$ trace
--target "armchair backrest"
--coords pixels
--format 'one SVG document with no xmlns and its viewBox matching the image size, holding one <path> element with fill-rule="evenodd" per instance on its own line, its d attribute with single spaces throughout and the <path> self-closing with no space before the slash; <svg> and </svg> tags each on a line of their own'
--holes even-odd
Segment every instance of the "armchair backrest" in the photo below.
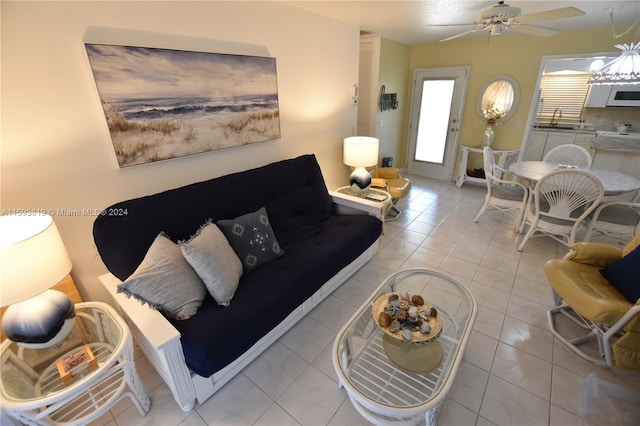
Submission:
<svg viewBox="0 0 640 426">
<path fill-rule="evenodd" d="M 534 189 L 535 210 L 536 214 L 553 218 L 572 221 L 577 223 L 583 221 L 597 206 L 604 194 L 602 183 L 596 177 L 585 171 L 574 169 L 558 169 L 544 176 L 539 180 Z"/>
<path fill-rule="evenodd" d="M 574 144 L 563 144 L 552 149 L 546 154 L 543 160 L 545 161 L 569 165 L 573 165 L 581 167 L 591 167 L 592 159 L 590 154 L 584 147 Z"/>
</svg>

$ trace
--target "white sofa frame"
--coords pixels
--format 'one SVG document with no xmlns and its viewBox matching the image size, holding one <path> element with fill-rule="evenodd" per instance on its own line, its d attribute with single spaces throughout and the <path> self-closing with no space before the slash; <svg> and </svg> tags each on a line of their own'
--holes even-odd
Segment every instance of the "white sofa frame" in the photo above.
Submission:
<svg viewBox="0 0 640 426">
<path fill-rule="evenodd" d="M 206 378 L 191 372 L 186 365 L 180 339 L 180 333 L 161 313 L 142 304 L 133 298 L 127 298 L 123 293 L 117 293 L 117 285 L 122 282 L 110 273 L 102 275 L 99 279 L 112 296 L 121 314 L 129 326 L 136 342 L 141 350 L 149 360 L 170 389 L 176 401 L 183 411 L 190 411 L 198 403 L 202 403 L 216 392 L 272 344 L 373 257 L 377 249 L 377 240 L 357 258 L 330 279 L 277 326 L 234 361 L 223 369 Z M 337 212 L 341 214 L 368 214 L 380 218 L 382 210 L 379 203 L 330 191 Z"/>
</svg>

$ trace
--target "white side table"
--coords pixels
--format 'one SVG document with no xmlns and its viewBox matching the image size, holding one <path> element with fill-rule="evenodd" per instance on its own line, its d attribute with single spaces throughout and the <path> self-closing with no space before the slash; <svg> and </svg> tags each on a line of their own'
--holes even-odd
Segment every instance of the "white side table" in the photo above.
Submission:
<svg viewBox="0 0 640 426">
<path fill-rule="evenodd" d="M 353 192 L 350 186 L 344 186 L 336 189 L 335 192 L 353 197 L 358 202 L 363 202 L 369 205 L 377 207 L 376 216 L 377 218 L 383 221 L 391 205 L 391 195 L 386 191 L 373 188 L 369 188 L 364 194 L 357 194 Z"/>
<path fill-rule="evenodd" d="M 86 424 L 98 418 L 122 398 L 129 397 L 143 416 L 149 411 L 151 401 L 136 371 L 133 356 L 133 347 L 131 334 L 124 320 L 109 305 L 98 302 L 84 302 L 75 305 L 76 319 L 73 329 L 64 342 L 55 347 L 44 349 L 34 349 L 24 348 L 6 339 L 0 347 L 2 379 L 0 383 L 3 413 L 25 424 L 51 425 L 72 424 Z M 56 363 L 86 346 L 90 348 L 97 361 L 97 366 L 88 368 L 66 381 L 59 374 Z"/>
<path fill-rule="evenodd" d="M 460 188 L 465 181 L 480 183 L 485 184 L 485 179 L 469 176 L 467 174 L 467 165 L 469 152 L 478 153 L 483 154 L 483 147 L 471 147 L 463 145 L 460 145 L 460 155 L 458 177 L 455 185 Z M 498 156 L 497 166 L 504 168 L 508 161 L 519 154 L 519 150 L 493 150 L 493 154 Z"/>
</svg>

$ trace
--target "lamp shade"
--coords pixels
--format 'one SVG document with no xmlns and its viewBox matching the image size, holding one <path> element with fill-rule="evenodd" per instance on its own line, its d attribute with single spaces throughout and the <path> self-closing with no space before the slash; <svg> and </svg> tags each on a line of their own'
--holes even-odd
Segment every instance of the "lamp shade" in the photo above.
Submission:
<svg viewBox="0 0 640 426">
<path fill-rule="evenodd" d="M 20 302 L 43 292 L 59 282 L 70 272 L 72 264 L 57 228 L 51 216 L 47 215 L 7 215 L 0 218 L 0 306 L 6 306 Z"/>
<path fill-rule="evenodd" d="M 343 154 L 343 158 L 344 164 L 354 167 L 366 167 L 376 165 L 378 161 L 378 154 L 379 140 L 376 138 L 364 136 L 352 136 L 344 139 Z"/>
</svg>

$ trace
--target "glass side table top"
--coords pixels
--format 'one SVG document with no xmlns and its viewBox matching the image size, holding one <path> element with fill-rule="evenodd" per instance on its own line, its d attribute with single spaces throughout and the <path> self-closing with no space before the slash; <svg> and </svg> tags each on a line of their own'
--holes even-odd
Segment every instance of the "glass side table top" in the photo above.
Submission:
<svg viewBox="0 0 640 426">
<path fill-rule="evenodd" d="M 120 319 L 112 316 L 108 311 L 97 305 L 85 304 L 76 305 L 76 319 L 72 330 L 65 340 L 58 345 L 45 349 L 37 349 L 23 348 L 8 340 L 2 343 L 2 379 L 0 386 L 3 398 L 11 401 L 22 402 L 53 396 L 81 383 L 94 375 L 105 367 L 115 362 L 115 355 L 121 353 L 128 332 Z M 63 380 L 58 371 L 56 362 L 78 351 L 84 346 L 88 346 L 95 357 L 98 365 L 84 369 L 69 380 Z"/>
<path fill-rule="evenodd" d="M 359 309 L 338 334 L 333 347 L 333 361 L 340 385 L 344 386 L 354 406 L 365 418 L 373 423 L 415 421 L 416 417 L 424 415 L 428 424 L 435 420 L 435 408 L 444 400 L 463 357 L 465 348 L 476 317 L 477 305 L 471 293 L 463 286 L 442 274 L 421 268 L 415 268 L 397 272 L 388 277 Z M 438 315 L 442 322 L 442 332 L 439 337 L 426 344 L 420 344 L 400 342 L 400 349 L 390 347 L 386 334 L 381 330 L 372 314 L 372 303 L 382 294 L 405 291 L 412 295 L 419 295 L 438 310 Z M 432 357 L 428 371 L 416 373 L 410 363 L 416 358 Z M 394 352 L 403 352 L 410 361 L 406 366 Z"/>
<path fill-rule="evenodd" d="M 388 192 L 380 189 L 373 188 L 369 188 L 366 192 L 362 194 L 358 194 L 354 193 L 350 186 L 344 186 L 336 189 L 336 192 L 343 194 L 365 199 L 376 202 L 383 203 L 390 201 L 391 197 Z"/>
</svg>

